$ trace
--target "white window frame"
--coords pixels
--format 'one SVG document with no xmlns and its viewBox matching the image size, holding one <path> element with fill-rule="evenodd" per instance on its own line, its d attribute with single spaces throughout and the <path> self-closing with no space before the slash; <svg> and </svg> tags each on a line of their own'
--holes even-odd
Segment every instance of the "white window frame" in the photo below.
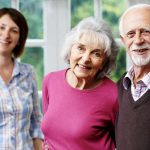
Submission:
<svg viewBox="0 0 150 150">
<path fill-rule="evenodd" d="M 49 72 L 64 68 L 65 66 L 64 62 L 59 57 L 61 49 L 61 47 L 65 34 L 69 31 L 70 27 L 70 0 L 43 0 L 43 14 L 44 12 L 43 19 L 43 29 L 44 27 L 43 39 L 27 39 L 26 43 L 26 47 L 41 47 L 43 48 L 44 58 L 43 57 L 44 63 L 44 74 L 46 74 Z M 11 0 L 11 7 L 15 8 L 19 10 L 19 0 Z M 53 20 L 51 19 L 49 18 L 53 18 Z M 63 18 L 63 22 L 62 20 Z"/>
<path fill-rule="evenodd" d="M 43 0 L 43 14 L 44 12 L 43 19 L 43 27 L 44 31 L 43 35 L 43 39 L 27 39 L 26 46 L 27 47 L 39 47 L 43 48 L 44 58 L 43 57 L 44 63 L 44 74 L 46 74 L 49 72 L 64 68 L 65 66 L 64 62 L 59 58 L 60 54 L 61 48 L 65 34 L 70 30 L 70 12 L 71 14 L 70 5 L 70 0 Z M 94 0 L 94 16 L 97 18 L 102 18 L 102 0 Z M 11 6 L 19 10 L 19 0 L 11 0 Z M 128 56 L 126 62 L 127 62 L 127 66 L 127 70 L 131 64 L 131 62 Z M 122 45 L 122 43 L 120 39 L 116 39 L 117 42 Z M 49 18 L 53 18 L 53 20 L 51 19 Z"/>
</svg>

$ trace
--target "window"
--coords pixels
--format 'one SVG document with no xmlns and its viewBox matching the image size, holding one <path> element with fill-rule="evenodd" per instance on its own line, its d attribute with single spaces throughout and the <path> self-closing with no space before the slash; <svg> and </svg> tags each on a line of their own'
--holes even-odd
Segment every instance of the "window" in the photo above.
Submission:
<svg viewBox="0 0 150 150">
<path fill-rule="evenodd" d="M 38 89 L 41 90 L 43 76 L 49 72 L 64 68 L 63 60 L 59 57 L 65 34 L 67 32 L 74 26 L 82 19 L 89 16 L 98 15 L 104 19 L 108 23 L 112 29 L 115 37 L 118 42 L 121 43 L 118 39 L 119 38 L 118 27 L 118 19 L 123 11 L 127 6 L 127 0 L 94 0 L 40 0 L 0 0 L 0 7 L 13 7 L 19 9 L 24 15 L 28 21 L 29 29 L 28 39 L 26 43 L 25 51 L 23 55 L 20 59 L 23 62 L 32 64 L 35 68 L 37 76 L 38 85 Z M 121 45 L 117 60 L 117 67 L 115 71 L 111 74 L 111 78 L 115 81 L 117 81 L 126 69 L 126 57 L 124 49 L 122 45 Z"/>
</svg>

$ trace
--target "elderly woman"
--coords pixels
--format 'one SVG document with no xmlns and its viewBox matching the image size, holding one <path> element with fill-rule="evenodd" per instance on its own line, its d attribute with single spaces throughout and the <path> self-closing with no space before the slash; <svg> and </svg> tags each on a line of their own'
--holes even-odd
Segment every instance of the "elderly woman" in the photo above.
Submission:
<svg viewBox="0 0 150 150">
<path fill-rule="evenodd" d="M 103 22 L 90 17 L 83 20 L 74 28 L 71 31 L 66 37 L 64 45 L 64 59 L 69 63 L 69 67 L 67 69 L 50 73 L 43 79 L 43 111 L 44 115 L 41 126 L 43 132 L 45 137 L 43 149 L 58 150 L 115 150 L 114 137 L 114 126 L 116 115 L 118 109 L 117 96 L 117 89 L 116 84 L 107 77 L 107 76 L 114 67 L 118 48 L 112 36 L 112 34 L 108 26 Z"/>
</svg>

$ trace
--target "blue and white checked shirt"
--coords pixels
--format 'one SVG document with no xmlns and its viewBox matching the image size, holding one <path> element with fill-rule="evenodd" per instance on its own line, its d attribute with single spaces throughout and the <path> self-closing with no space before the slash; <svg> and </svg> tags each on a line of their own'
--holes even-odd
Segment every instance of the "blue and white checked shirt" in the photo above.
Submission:
<svg viewBox="0 0 150 150">
<path fill-rule="evenodd" d="M 40 128 L 41 117 L 41 113 L 39 107 L 40 102 L 39 102 L 37 89 L 35 77 L 35 74 L 32 66 L 15 61 L 15 63 L 12 78 L 8 84 L 6 85 L 0 76 L 0 150 L 33 150 L 33 138 L 43 138 Z"/>
</svg>

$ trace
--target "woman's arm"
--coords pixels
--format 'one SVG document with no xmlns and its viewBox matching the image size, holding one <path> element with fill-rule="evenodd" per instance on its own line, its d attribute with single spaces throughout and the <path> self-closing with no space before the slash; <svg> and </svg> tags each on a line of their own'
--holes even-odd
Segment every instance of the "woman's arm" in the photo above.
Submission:
<svg viewBox="0 0 150 150">
<path fill-rule="evenodd" d="M 37 85 L 36 80 L 36 76 L 34 70 L 35 69 L 32 69 L 30 77 L 31 77 L 30 82 L 32 82 L 32 86 L 33 90 L 32 99 L 33 108 L 30 121 L 30 136 L 32 137 L 34 144 L 35 150 L 41 150 L 42 144 L 43 135 L 40 127 L 42 115 L 40 107 L 40 101 L 38 95 Z"/>
<path fill-rule="evenodd" d="M 43 143 L 42 139 L 34 138 L 33 141 L 34 146 L 34 150 L 42 150 L 42 143 Z"/>
</svg>

